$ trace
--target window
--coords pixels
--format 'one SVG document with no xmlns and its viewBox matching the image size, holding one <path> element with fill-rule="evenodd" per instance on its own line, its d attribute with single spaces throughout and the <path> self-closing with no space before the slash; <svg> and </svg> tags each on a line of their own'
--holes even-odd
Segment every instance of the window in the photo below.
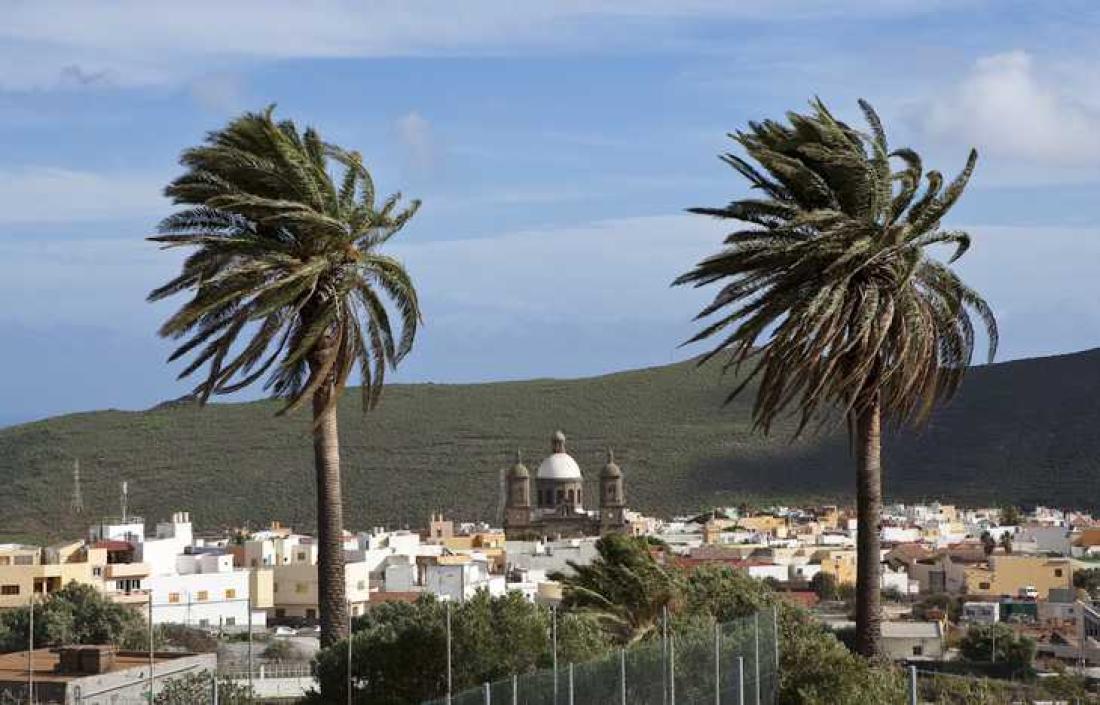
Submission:
<svg viewBox="0 0 1100 705">
<path fill-rule="evenodd" d="M 306 609 L 306 618 L 310 620 L 316 619 L 316 609 Z"/>
<path fill-rule="evenodd" d="M 236 599 L 236 589 L 230 588 L 225 590 L 225 599 Z"/>
<path fill-rule="evenodd" d="M 34 562 L 34 557 L 30 555 L 22 555 L 14 557 L 14 565 L 32 565 Z"/>
<path fill-rule="evenodd" d="M 282 619 L 286 617 L 286 612 L 284 608 L 278 608 L 275 610 L 276 618 L 278 619 Z"/>
<path fill-rule="evenodd" d="M 304 583 L 296 583 L 295 588 L 295 592 L 298 594 L 303 594 L 307 592 L 309 587 Z"/>
<path fill-rule="evenodd" d="M 208 591 L 202 590 L 197 593 L 197 601 L 207 601 L 209 598 Z"/>
<path fill-rule="evenodd" d="M 300 552 L 296 555 L 298 556 L 298 561 L 303 561 L 303 563 L 306 559 L 306 555 L 304 552 Z"/>
<path fill-rule="evenodd" d="M 223 623 L 227 626 L 235 626 L 236 624 L 235 617 L 226 617 Z"/>
<path fill-rule="evenodd" d="M 3 566 L 10 565 L 11 563 L 11 557 L 9 556 L 0 556 L 0 565 L 5 565 Z"/>
<path fill-rule="evenodd" d="M 210 620 L 208 619 L 200 619 L 199 622 L 199 626 L 203 628 L 206 628 L 210 626 Z"/>
<path fill-rule="evenodd" d="M 0 587 L 0 595 L 20 595 L 20 585 L 4 585 Z"/>
<path fill-rule="evenodd" d="M 180 602 L 180 593 L 176 592 L 173 592 L 168 594 L 168 602 L 174 604 Z"/>
<path fill-rule="evenodd" d="M 923 656 L 923 645 L 917 645 L 913 646 L 912 651 L 913 656 Z"/>
<path fill-rule="evenodd" d="M 103 570 L 101 566 L 94 566 L 92 569 L 92 573 L 94 577 L 102 577 Z"/>
<path fill-rule="evenodd" d="M 980 582 L 978 586 L 980 590 L 989 590 L 990 588 L 990 583 L 988 582 Z"/>
<path fill-rule="evenodd" d="M 367 581 L 363 580 L 359 580 L 357 583 L 357 590 L 363 591 L 362 590 L 367 590 Z"/>
<path fill-rule="evenodd" d="M 257 560 L 254 558 L 252 558 L 250 562 L 251 567 L 257 567 Z"/>
<path fill-rule="evenodd" d="M 567 500 L 570 504 L 574 503 L 574 490 L 570 488 L 567 492 Z"/>
<path fill-rule="evenodd" d="M 1055 577 L 1063 577 L 1063 570 L 1060 568 L 1054 569 L 1054 573 Z"/>
</svg>

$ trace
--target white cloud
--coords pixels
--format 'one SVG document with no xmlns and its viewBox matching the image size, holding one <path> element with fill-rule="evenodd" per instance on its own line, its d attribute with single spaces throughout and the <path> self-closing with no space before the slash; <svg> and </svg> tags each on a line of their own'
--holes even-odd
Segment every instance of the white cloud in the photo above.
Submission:
<svg viewBox="0 0 1100 705">
<path fill-rule="evenodd" d="M 158 214 L 163 215 L 168 204 L 159 192 L 168 179 L 164 175 L 129 173 L 99 173 L 41 166 L 30 166 L 21 168 L 0 168 L 0 223 L 50 223 L 101 220 L 119 220 L 131 217 L 153 217 Z"/>
<path fill-rule="evenodd" d="M 429 121 L 415 111 L 404 115 L 396 121 L 395 126 L 398 138 L 404 152 L 404 157 L 408 167 L 417 172 L 428 172 L 438 165 L 440 157 L 440 149 L 433 135 Z"/>
<path fill-rule="evenodd" d="M 1041 166 L 1090 168 L 1100 157 L 1100 114 L 1075 98 L 1066 88 L 1077 84 L 1076 77 L 1056 72 L 1054 68 L 1040 66 L 1028 52 L 1013 51 L 980 58 L 962 79 L 939 99 L 932 102 L 924 117 L 923 128 L 929 136 L 947 142 L 971 144 L 990 156 L 1018 160 Z"/>
<path fill-rule="evenodd" d="M 245 102 L 245 94 L 243 82 L 239 76 L 225 73 L 215 73 L 196 78 L 190 83 L 189 88 L 192 98 L 204 109 L 211 112 L 221 114 L 235 113 L 240 111 Z"/>
<path fill-rule="evenodd" d="M 785 0 L 765 4 L 743 0 L 608 0 L 597 4 L 586 0 L 560 0 L 556 2 L 512 2 L 508 0 L 468 0 L 460 4 L 442 5 L 431 0 L 377 0 L 370 2 L 327 0 L 306 3 L 289 0 L 192 1 L 185 3 L 153 3 L 135 0 L 106 3 L 69 0 L 45 3 L 28 0 L 6 2 L 0 30 L 0 88 L 21 90 L 65 87 L 79 77 L 124 87 L 176 82 L 243 62 L 283 58 L 409 56 L 432 54 L 490 54 L 539 51 L 562 46 L 607 50 L 647 42 L 641 23 L 656 27 L 671 19 L 725 17 L 783 21 L 858 13 L 882 15 L 927 12 L 950 3 L 913 0 L 848 0 Z"/>
</svg>

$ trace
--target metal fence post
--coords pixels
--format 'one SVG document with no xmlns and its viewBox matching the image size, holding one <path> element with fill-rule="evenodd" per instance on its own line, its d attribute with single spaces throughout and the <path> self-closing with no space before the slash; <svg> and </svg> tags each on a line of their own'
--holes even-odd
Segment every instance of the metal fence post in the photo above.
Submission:
<svg viewBox="0 0 1100 705">
<path fill-rule="evenodd" d="M 446 642 L 446 701 L 447 705 L 451 705 L 453 692 L 452 685 L 452 640 L 451 617 L 451 603 L 448 599 L 446 603 Z"/>
<path fill-rule="evenodd" d="M 773 686 L 772 691 L 773 697 L 778 690 L 780 669 L 780 637 L 778 617 L 778 604 L 773 604 L 773 628 L 774 650 L 774 675 L 772 680 Z"/>
<path fill-rule="evenodd" d="M 911 665 L 909 668 L 909 705 L 917 705 L 918 702 L 917 697 L 917 669 L 916 665 Z"/>
<path fill-rule="evenodd" d="M 675 682 L 675 643 L 674 638 L 670 638 L 669 643 L 669 699 L 670 705 L 675 705 L 676 701 Z"/>
<path fill-rule="evenodd" d="M 247 648 L 248 682 L 249 694 L 248 698 L 250 703 L 254 701 L 254 690 L 253 671 L 254 667 L 253 654 L 253 619 L 252 600 L 251 589 L 250 591 L 248 601 L 247 627 L 248 631 L 247 640 Z"/>
<path fill-rule="evenodd" d="M 512 680 L 512 705 L 518 705 L 518 675 L 513 673 Z"/>
<path fill-rule="evenodd" d="M 626 651 L 625 648 L 620 650 L 620 683 L 621 705 L 627 705 L 626 669 Z"/>
<path fill-rule="evenodd" d="M 483 683 L 484 705 L 491 705 L 491 687 L 489 682 Z"/>
<path fill-rule="evenodd" d="M 759 611 L 754 616 L 754 675 L 755 705 L 761 705 L 761 693 L 760 680 L 761 676 L 760 661 L 759 626 Z"/>
<path fill-rule="evenodd" d="M 714 668 L 715 688 L 714 692 L 715 698 L 715 705 L 721 705 L 721 701 L 720 640 L 721 630 L 720 625 L 716 620 L 714 628 Z"/>
<path fill-rule="evenodd" d="M 574 665 L 571 661 L 569 665 L 568 676 L 568 686 L 569 690 L 568 701 L 569 705 L 574 705 Z"/>
<path fill-rule="evenodd" d="M 554 705 L 557 705 L 559 700 L 558 650 L 557 637 L 557 611 L 556 606 L 551 606 L 551 627 L 552 649 L 553 687 L 553 697 Z"/>
<path fill-rule="evenodd" d="M 219 701 L 218 678 L 216 671 L 212 673 L 212 705 L 219 705 Z"/>
<path fill-rule="evenodd" d="M 742 656 L 738 656 L 736 661 L 737 665 L 736 674 L 737 691 L 738 695 L 737 701 L 737 705 L 745 705 L 744 670 L 744 659 Z"/>
<path fill-rule="evenodd" d="M 668 609 L 666 604 L 662 611 L 662 704 L 668 705 Z"/>
</svg>

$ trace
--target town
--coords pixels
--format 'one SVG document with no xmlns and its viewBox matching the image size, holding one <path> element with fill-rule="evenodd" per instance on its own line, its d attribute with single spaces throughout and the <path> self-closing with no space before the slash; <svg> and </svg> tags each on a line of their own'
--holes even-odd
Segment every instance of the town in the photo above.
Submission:
<svg viewBox="0 0 1100 705">
<path fill-rule="evenodd" d="M 518 459 L 507 475 L 502 527 L 432 514 L 418 530 L 375 528 L 343 534 L 349 614 L 358 618 L 383 602 L 414 602 L 426 594 L 455 605 L 483 593 L 496 598 L 512 593 L 552 609 L 563 599 L 559 577 L 594 561 L 601 536 L 617 534 L 647 538 L 657 564 L 689 569 L 707 565 L 729 568 L 768 584 L 782 599 L 806 608 L 838 634 L 852 627 L 849 602 L 857 571 L 856 520 L 852 509 L 835 506 L 720 507 L 694 516 L 660 518 L 641 515 L 626 508 L 628 468 L 619 468 L 610 452 L 605 466 L 585 472 L 567 451 L 565 435 L 554 432 L 550 452 L 533 473 Z M 881 518 L 881 589 L 884 600 L 883 653 L 899 663 L 941 663 L 960 658 L 959 643 L 969 631 L 999 624 L 1034 643 L 1037 662 L 1100 679 L 1100 633 L 1100 614 L 1091 601 L 1100 584 L 1100 523 L 1090 513 L 1045 507 L 1022 511 L 1015 507 L 968 508 L 940 502 L 886 505 Z M 103 518 L 90 527 L 87 536 L 45 547 L 9 544 L 0 546 L 0 609 L 17 611 L 74 583 L 90 586 L 112 602 L 130 607 L 153 625 L 177 624 L 231 640 L 241 635 L 294 638 L 305 649 L 275 651 L 283 667 L 290 652 L 304 665 L 316 652 L 318 605 L 317 549 L 315 538 L 273 520 L 267 528 L 196 532 L 190 512 L 181 510 L 154 525 L 132 515 Z M 597 487 L 598 508 L 586 508 L 583 497 L 590 478 Z M 17 690 L 25 675 L 17 670 L 0 689 Z M 0 662 L 26 663 L 26 653 L 0 656 Z"/>
</svg>

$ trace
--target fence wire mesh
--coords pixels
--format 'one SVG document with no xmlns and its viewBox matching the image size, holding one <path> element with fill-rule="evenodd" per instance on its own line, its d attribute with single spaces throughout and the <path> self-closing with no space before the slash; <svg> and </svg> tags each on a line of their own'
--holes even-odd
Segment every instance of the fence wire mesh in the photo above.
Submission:
<svg viewBox="0 0 1100 705">
<path fill-rule="evenodd" d="M 914 674 L 916 678 L 915 699 L 916 705 L 1100 705 L 1100 695 L 1083 691 L 1083 687 L 1079 690 L 1042 682 L 1022 682 L 917 669 Z M 906 705 L 915 701 L 911 697 Z"/>
<path fill-rule="evenodd" d="M 601 659 L 516 675 L 425 703 L 429 705 L 668 705 L 774 705 L 778 681 L 777 627 L 774 612 L 763 612 L 751 617 L 720 625 L 663 631 L 660 637 L 615 652 Z"/>
</svg>

